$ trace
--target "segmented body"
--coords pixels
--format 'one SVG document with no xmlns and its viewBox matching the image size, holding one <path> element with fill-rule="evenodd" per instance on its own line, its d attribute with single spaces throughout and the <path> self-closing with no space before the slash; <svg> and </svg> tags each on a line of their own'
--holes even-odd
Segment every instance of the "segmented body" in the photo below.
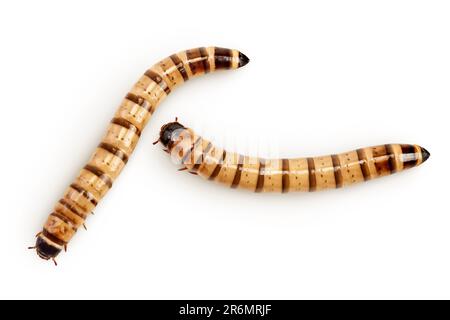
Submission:
<svg viewBox="0 0 450 320">
<path fill-rule="evenodd" d="M 272 192 L 317 191 L 338 188 L 346 186 L 399 172 L 419 165 L 428 159 L 429 155 L 428 151 L 418 145 L 400 144 L 389 144 L 363 148 L 339 154 L 315 157 L 284 159 L 267 159 L 251 157 L 227 151 L 215 146 L 209 141 L 199 136 L 193 131 L 176 122 L 166 125 L 161 129 L 161 140 L 174 160 L 182 165 L 192 173 L 195 173 L 206 179 L 216 181 L 232 188 L 240 188 L 258 192 Z"/>
<path fill-rule="evenodd" d="M 214 47 L 203 47 L 180 52 L 169 57 L 157 63 L 147 71 L 132 88 L 123 100 L 110 124 L 104 137 L 87 164 L 64 193 L 62 197 L 56 204 L 37 239 L 36 247 L 38 255 L 44 259 L 54 258 L 66 245 L 107 192 L 124 167 L 136 146 L 142 131 L 159 104 L 173 89 L 194 77 L 218 70 L 225 69 L 236 69 L 246 64 L 249 60 L 245 55 L 236 50 Z"/>
</svg>

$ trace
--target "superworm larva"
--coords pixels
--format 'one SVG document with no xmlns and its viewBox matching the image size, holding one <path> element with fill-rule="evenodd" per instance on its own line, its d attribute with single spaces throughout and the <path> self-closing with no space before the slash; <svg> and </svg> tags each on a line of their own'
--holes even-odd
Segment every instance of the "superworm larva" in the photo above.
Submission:
<svg viewBox="0 0 450 320">
<path fill-rule="evenodd" d="M 172 90 L 191 78 L 221 69 L 236 69 L 247 64 L 249 60 L 244 54 L 236 50 L 216 47 L 202 47 L 179 52 L 157 63 L 146 72 L 132 88 L 123 100 L 110 124 L 104 137 L 87 163 L 57 203 L 46 221 L 42 231 L 37 236 L 36 245 L 31 249 L 36 249 L 38 256 L 45 260 L 54 259 L 64 249 L 79 227 L 84 225 L 85 220 L 112 186 L 114 181 L 120 173 L 135 148 L 142 131 L 159 104 Z"/>
<path fill-rule="evenodd" d="M 227 151 L 215 146 L 209 141 L 199 136 L 192 130 L 175 121 L 167 124 L 161 128 L 159 140 L 165 147 L 167 152 L 171 155 L 174 161 L 184 166 L 181 170 L 185 169 L 206 179 L 219 182 L 229 187 L 246 189 L 256 192 L 283 192 L 304 191 L 309 192 L 342 187 L 384 176 L 420 165 L 428 159 L 430 154 L 427 150 L 417 145 L 401 144 L 389 144 L 363 148 L 343 153 L 317 157 L 282 159 L 266 159 L 246 156 L 232 152 Z"/>
</svg>

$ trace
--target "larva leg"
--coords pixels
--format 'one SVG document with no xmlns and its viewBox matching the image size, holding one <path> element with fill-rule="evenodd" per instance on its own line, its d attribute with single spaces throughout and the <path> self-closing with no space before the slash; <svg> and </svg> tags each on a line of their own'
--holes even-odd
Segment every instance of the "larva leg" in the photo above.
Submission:
<svg viewBox="0 0 450 320">
<path fill-rule="evenodd" d="M 419 165 L 427 160 L 430 155 L 427 150 L 417 145 L 397 144 L 390 144 L 364 148 L 339 154 L 316 157 L 285 159 L 264 159 L 245 156 L 217 148 L 210 142 L 196 135 L 194 131 L 185 127 L 176 121 L 162 126 L 160 133 L 160 141 L 169 152 L 173 160 L 186 167 L 180 170 L 188 169 L 190 173 L 197 173 L 205 179 L 214 180 L 232 188 L 241 188 L 259 192 L 282 192 L 303 191 L 310 192 L 338 188 L 369 180 L 405 170 Z"/>
<path fill-rule="evenodd" d="M 85 227 L 84 221 L 112 186 L 115 180 L 123 169 L 136 146 L 140 136 L 151 116 L 155 111 L 160 103 L 177 87 L 192 78 L 217 70 L 236 69 L 247 64 L 249 60 L 245 55 L 236 50 L 214 47 L 201 47 L 180 52 L 162 60 L 145 72 L 122 101 L 109 126 L 105 135 L 87 164 L 80 172 L 75 180 L 67 189 L 46 221 L 42 232 L 38 234 L 35 248 L 40 257 L 47 260 L 55 258 L 65 247 L 72 237 L 81 226 Z"/>
</svg>

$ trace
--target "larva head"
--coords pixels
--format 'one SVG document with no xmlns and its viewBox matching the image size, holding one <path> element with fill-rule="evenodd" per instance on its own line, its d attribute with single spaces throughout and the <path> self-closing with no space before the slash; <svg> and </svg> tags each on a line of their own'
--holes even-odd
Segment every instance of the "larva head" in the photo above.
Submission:
<svg viewBox="0 0 450 320">
<path fill-rule="evenodd" d="M 36 243 L 36 250 L 39 257 L 45 260 L 53 259 L 60 253 L 62 249 L 54 245 L 50 242 L 49 242 L 41 235 L 40 234 L 37 238 Z"/>
<path fill-rule="evenodd" d="M 160 137 L 159 141 L 166 147 L 170 147 L 171 141 L 172 143 L 177 136 L 176 133 L 186 128 L 183 125 L 178 122 L 170 122 L 172 123 L 168 123 L 161 127 L 160 133 Z"/>
</svg>

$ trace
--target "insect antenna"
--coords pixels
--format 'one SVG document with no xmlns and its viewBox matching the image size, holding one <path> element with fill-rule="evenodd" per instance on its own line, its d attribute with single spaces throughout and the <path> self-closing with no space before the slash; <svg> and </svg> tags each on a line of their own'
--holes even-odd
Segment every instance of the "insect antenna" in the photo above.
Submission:
<svg viewBox="0 0 450 320">
<path fill-rule="evenodd" d="M 187 167 L 183 167 L 185 168 L 179 168 L 178 171 L 182 171 L 187 170 Z"/>
<path fill-rule="evenodd" d="M 87 231 L 87 228 L 85 223 L 83 223 L 83 226 L 86 231 Z"/>
<path fill-rule="evenodd" d="M 32 247 L 28 247 L 28 250 L 33 250 L 37 248 L 34 246 Z"/>
<path fill-rule="evenodd" d="M 155 145 L 159 143 L 160 141 L 160 139 L 159 139 L 155 141 L 151 144 Z"/>
<path fill-rule="evenodd" d="M 57 266 L 58 265 L 55 259 L 56 258 L 52 258 L 53 263 L 54 261 L 55 266 Z"/>
</svg>

